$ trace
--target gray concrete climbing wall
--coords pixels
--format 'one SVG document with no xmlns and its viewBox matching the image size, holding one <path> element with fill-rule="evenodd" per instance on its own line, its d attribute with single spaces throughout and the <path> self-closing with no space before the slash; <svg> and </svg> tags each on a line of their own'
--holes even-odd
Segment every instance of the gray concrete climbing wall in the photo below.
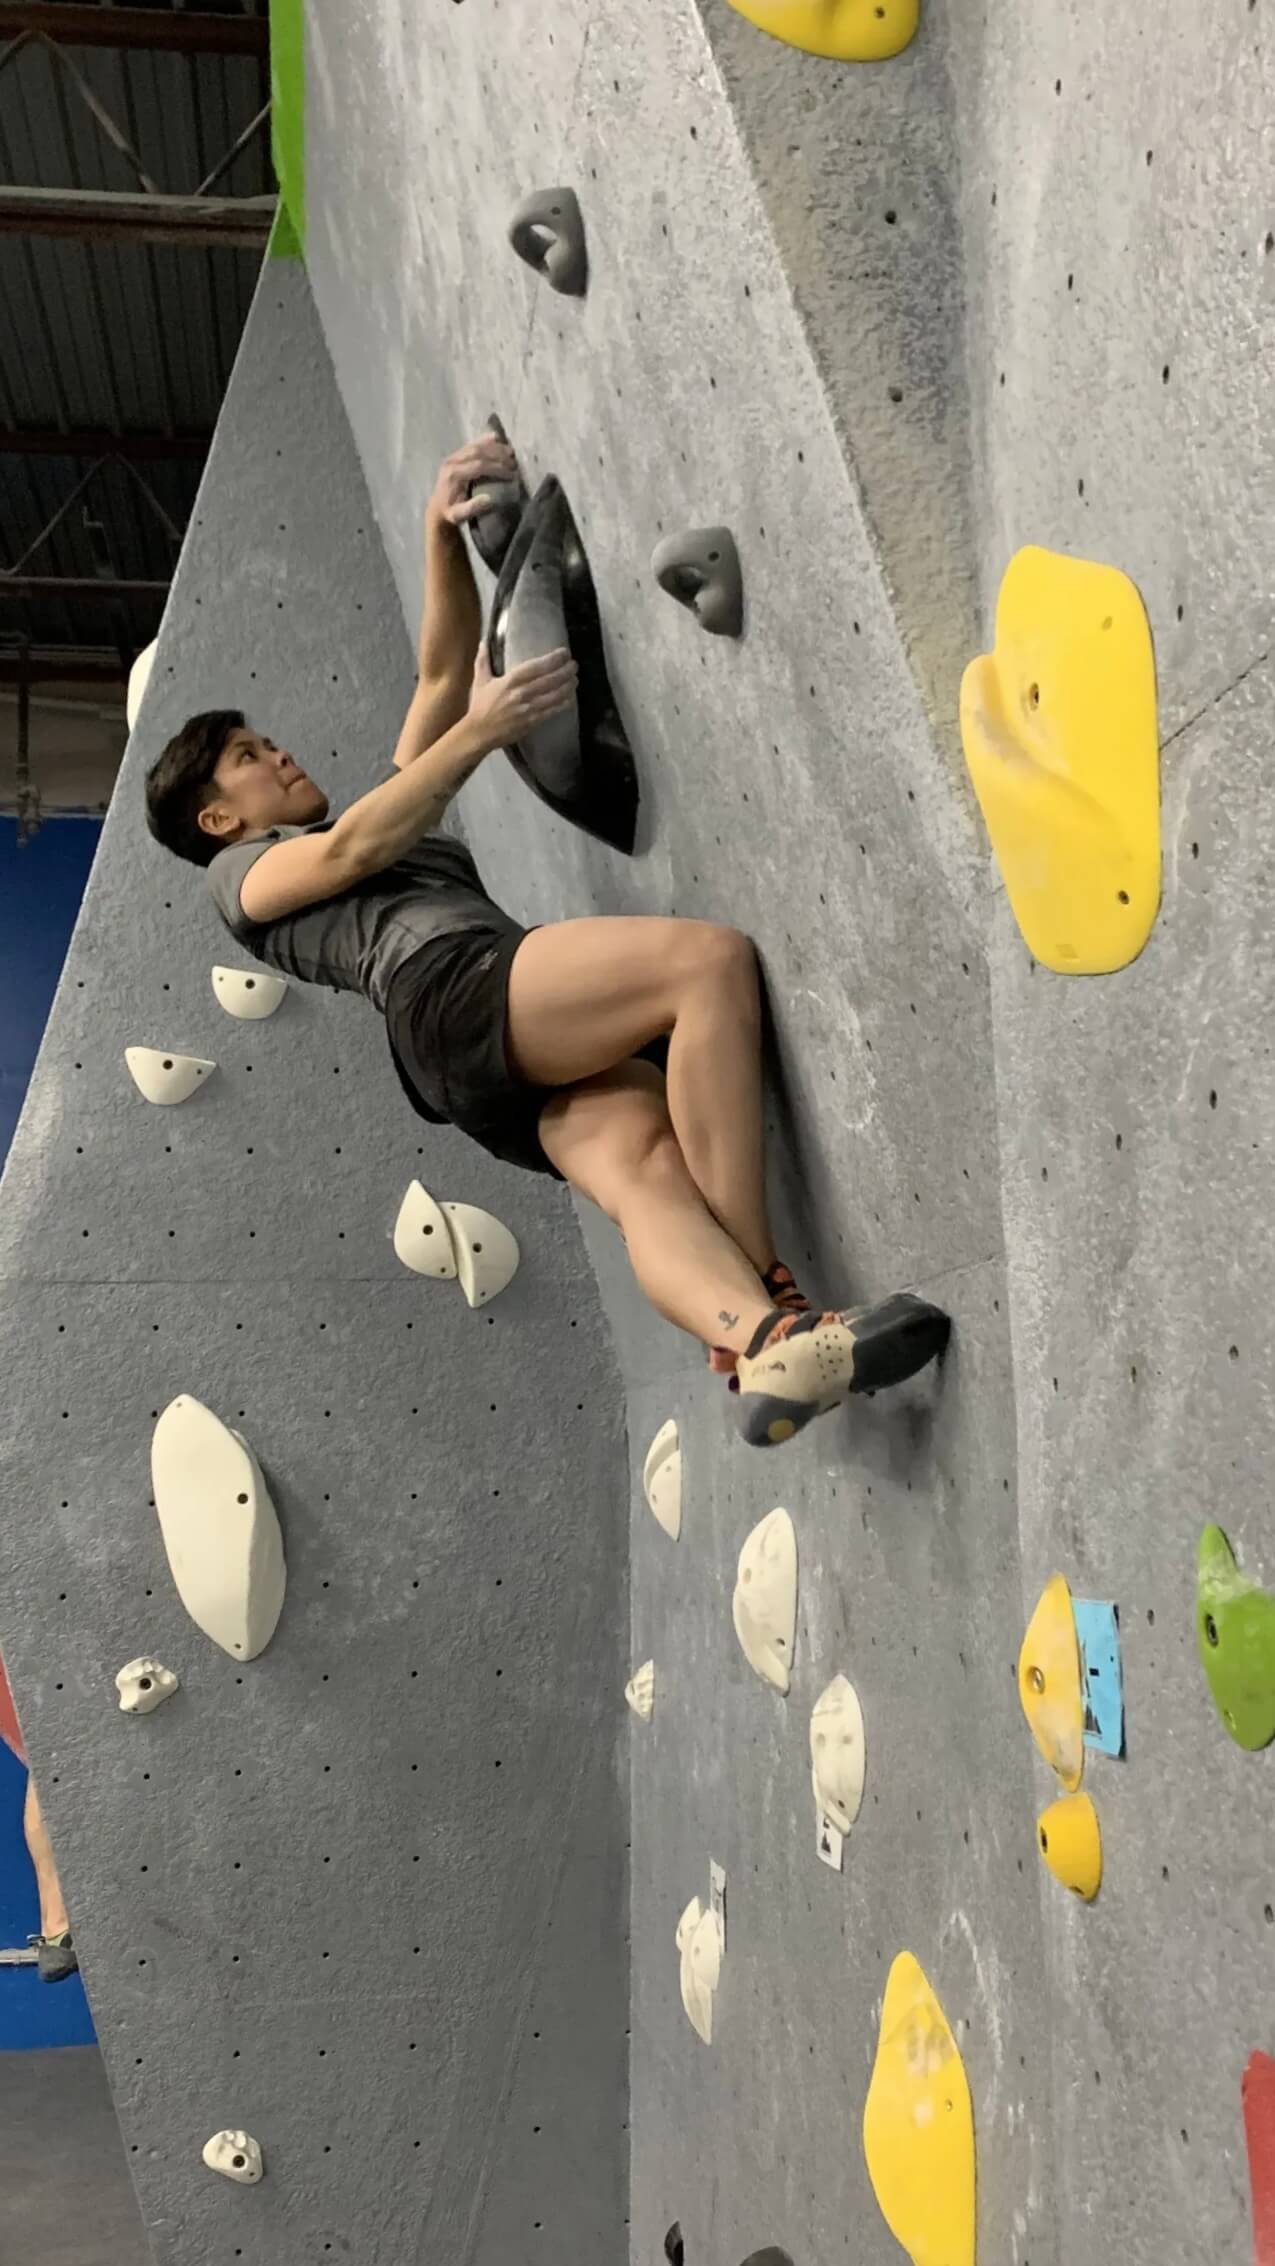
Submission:
<svg viewBox="0 0 1275 2266">
<path fill-rule="evenodd" d="M 561 0 L 531 13 L 483 0 L 421 16 L 381 0 L 315 0 L 309 14 L 311 278 L 407 613 L 419 597 L 414 517 L 438 456 L 498 408 L 534 482 L 561 475 L 591 552 L 614 681 L 639 755 L 645 819 L 632 864 L 572 835 L 491 764 L 465 794 L 465 822 L 494 887 L 520 915 L 667 909 L 734 920 L 761 944 L 777 1021 L 778 1204 L 788 1252 L 834 1297 L 916 1283 L 952 1307 L 956 1346 L 942 1378 L 761 1460 L 739 1447 L 693 1349 L 643 1316 L 608 1232 L 584 1222 L 628 1388 L 633 1487 L 631 1657 L 658 1661 L 656 1719 L 633 1735 L 632 2256 L 647 2266 L 676 2217 L 693 2266 L 725 2266 L 774 2241 L 798 2261 L 897 2257 L 868 2190 L 857 2137 L 885 1965 L 903 1944 L 921 1958 L 961 2036 L 979 2130 L 979 2258 L 1029 2266 L 1174 2266 L 1247 2253 L 1240 2073 L 1248 2049 L 1274 2043 L 1263 2009 L 1274 1905 L 1262 1762 L 1225 1740 L 1192 1653 L 1192 1558 L 1201 1522 L 1220 1517 L 1257 1573 L 1275 1579 L 1269 1507 L 1270 978 L 1262 897 L 1271 854 L 1272 458 L 1262 400 L 1275 320 L 1275 221 L 1270 210 L 1271 35 L 1256 0 L 1144 10 L 926 3 L 915 48 L 880 71 L 843 70 L 769 42 L 718 0 Z M 1022 541 L 1114 561 L 1140 583 L 1157 641 L 1166 891 L 1152 945 L 1122 977 L 1072 984 L 1035 970 L 1009 915 L 963 771 L 956 722 L 960 667 L 987 640 L 1000 573 Z M 1018 1711 L 1012 1669 L 1026 1615 L 1051 1569 L 1121 1605 L 1131 1720 L 1128 1759 L 1090 1768 L 1107 1840 L 1107 1882 L 1092 1910 L 1070 1904 L 1036 1861 L 1032 1823 L 1050 1790 Z M 743 1534 L 776 1501 L 793 1511 L 803 1566 L 796 1677 L 786 1705 L 751 1680 L 729 1631 L 729 1586 Z M 836 1669 L 854 1677 L 867 1713 L 870 1794 L 840 1881 L 815 1864 L 806 1761 L 807 1706 Z M 723 520 L 740 541 L 748 616 L 739 646 L 708 640 L 651 585 L 650 549 L 671 528 Z M 525 192 L 560 180 L 581 194 L 592 257 L 588 300 L 556 299 L 511 259 L 504 227 Z M 714 1855 L 730 1875 L 730 1941 L 713 2050 L 699 2047 L 679 2008 L 672 1929 Z M 639 1501 L 641 1452 L 669 1413 L 687 1444 L 687 1524 L 675 1550 Z"/>
<path fill-rule="evenodd" d="M 352 999 L 295 990 L 269 1023 L 236 1023 L 214 1001 L 211 964 L 243 961 L 217 924 L 196 871 L 164 858 L 142 824 L 143 770 L 183 716 L 202 705 L 244 704 L 341 797 L 384 775 L 411 684 L 411 649 L 302 271 L 266 268 L 163 627 L 155 674 L 128 754 L 4 1183 L 0 1220 L 0 1357 L 8 1387 L 0 1529 L 0 1633 L 62 1870 L 126 2147 L 157 2266 L 308 2266 L 325 2257 L 392 2262 L 619 2255 L 627 2210 L 625 1752 L 615 1741 L 626 1616 L 626 1479 L 623 1396 L 577 1224 L 564 1191 L 500 1166 L 407 1111 L 375 1016 Z M 175 1598 L 148 1487 L 153 1418 L 179 1392 L 193 1392 L 245 1435 L 264 1465 L 287 1539 L 288 1599 L 270 1649 L 242 1669 L 198 1634 Z M 389 1239 L 401 1195 L 416 1174 L 438 1195 L 486 1205 L 517 1232 L 523 1264 L 511 1287 L 485 1311 L 401 1269 Z M 122 1053 L 134 1041 L 214 1058 L 217 1074 L 182 1108 L 150 1108 L 131 1085 Z M 112 1677 L 141 1651 L 180 1672 L 180 1693 L 148 1719 L 119 1713 Z M 227 2125 L 256 2135 L 268 2168 L 259 2189 L 236 2188 L 201 2165 L 202 2143 Z"/>
</svg>

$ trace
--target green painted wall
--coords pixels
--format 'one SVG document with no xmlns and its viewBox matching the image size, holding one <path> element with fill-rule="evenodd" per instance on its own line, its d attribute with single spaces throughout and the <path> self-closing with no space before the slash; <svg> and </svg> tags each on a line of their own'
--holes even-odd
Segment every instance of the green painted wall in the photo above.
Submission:
<svg viewBox="0 0 1275 2266">
<path fill-rule="evenodd" d="M 304 0 L 270 0 L 273 156 L 281 191 L 281 206 L 268 248 L 274 257 L 303 257 L 305 240 L 305 133 Z"/>
</svg>

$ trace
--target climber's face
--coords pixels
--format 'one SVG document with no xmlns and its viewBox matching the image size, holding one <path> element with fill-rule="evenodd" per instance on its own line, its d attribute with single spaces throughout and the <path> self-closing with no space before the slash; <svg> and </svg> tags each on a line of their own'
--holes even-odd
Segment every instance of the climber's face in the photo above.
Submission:
<svg viewBox="0 0 1275 2266">
<path fill-rule="evenodd" d="M 209 798 L 201 811 L 199 824 L 224 846 L 282 825 L 309 826 L 327 817 L 329 798 L 297 763 L 269 737 L 246 726 L 234 732 L 222 754 L 213 775 Z"/>
</svg>

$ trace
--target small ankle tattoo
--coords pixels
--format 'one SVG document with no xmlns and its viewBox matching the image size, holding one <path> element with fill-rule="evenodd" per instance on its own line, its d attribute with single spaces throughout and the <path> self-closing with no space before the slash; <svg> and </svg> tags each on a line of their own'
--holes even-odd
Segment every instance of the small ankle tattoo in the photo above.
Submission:
<svg viewBox="0 0 1275 2266">
<path fill-rule="evenodd" d="M 731 1329 L 738 1327 L 739 1317 L 726 1311 L 721 1310 L 718 1317 L 719 1322 L 724 1328 Z"/>
</svg>

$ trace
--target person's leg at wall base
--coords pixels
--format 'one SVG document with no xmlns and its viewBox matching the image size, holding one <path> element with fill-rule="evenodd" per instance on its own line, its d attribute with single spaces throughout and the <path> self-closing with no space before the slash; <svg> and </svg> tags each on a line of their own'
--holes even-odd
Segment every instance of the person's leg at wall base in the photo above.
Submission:
<svg viewBox="0 0 1275 2266">
<path fill-rule="evenodd" d="M 23 1815 L 24 1834 L 35 1873 L 40 1907 L 40 1934 L 31 1940 L 37 1951 L 37 1963 L 41 1980 L 50 1982 L 62 1980 L 77 1970 L 78 1960 L 73 1945 L 70 1923 L 47 1829 L 33 1778 L 29 1773 Z"/>
</svg>

